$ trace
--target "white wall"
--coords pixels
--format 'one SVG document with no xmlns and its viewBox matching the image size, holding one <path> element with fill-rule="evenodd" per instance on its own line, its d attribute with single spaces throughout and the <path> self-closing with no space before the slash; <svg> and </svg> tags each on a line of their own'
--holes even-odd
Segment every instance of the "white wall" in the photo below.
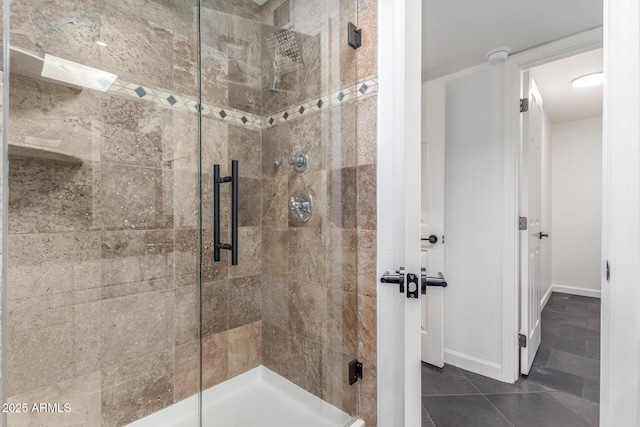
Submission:
<svg viewBox="0 0 640 427">
<path fill-rule="evenodd" d="M 502 178 L 503 156 L 503 67 L 484 65 L 464 72 L 464 74 L 447 80 L 446 101 L 445 163 L 446 169 L 445 273 L 449 285 L 446 289 L 445 306 L 445 362 L 498 379 L 502 379 L 502 237 L 503 187 Z"/>
<path fill-rule="evenodd" d="M 552 280 L 555 290 L 566 290 L 591 296 L 598 296 L 600 292 L 601 246 L 602 220 L 601 216 L 602 196 L 602 116 L 588 119 L 556 124 L 552 125 L 552 221 L 551 242 L 553 255 L 552 264 Z"/>
</svg>

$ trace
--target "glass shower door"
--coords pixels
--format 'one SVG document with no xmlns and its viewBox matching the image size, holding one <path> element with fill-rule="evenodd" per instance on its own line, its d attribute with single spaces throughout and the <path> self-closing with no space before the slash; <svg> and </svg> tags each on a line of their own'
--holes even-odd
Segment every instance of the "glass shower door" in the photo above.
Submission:
<svg viewBox="0 0 640 427">
<path fill-rule="evenodd" d="M 199 167 L 198 0 L 165 1 L 93 0 L 44 1 L 18 0 L 10 2 L 10 40 L 4 45 L 10 54 L 9 120 L 8 243 L 5 312 L 7 316 L 5 394 L 9 405 L 4 415 L 7 425 L 123 426 L 176 404 L 184 404 L 185 427 L 198 425 L 199 358 Z"/>
<path fill-rule="evenodd" d="M 373 168 L 359 165 L 356 126 L 357 102 L 371 103 L 372 82 L 356 80 L 356 51 L 347 44 L 347 23 L 356 21 L 356 1 L 316 2 L 297 0 L 250 1 L 236 0 L 225 2 L 203 2 L 200 15 L 201 29 L 202 88 L 203 256 L 201 307 L 202 389 L 202 426 L 236 426 L 287 425 L 296 419 L 302 425 L 347 425 L 358 412 L 358 384 L 349 384 L 349 363 L 358 359 L 358 242 L 360 237 L 358 223 L 358 176 L 369 185 Z M 239 263 L 231 265 L 228 251 L 223 251 L 220 263 L 212 260 L 212 166 L 219 163 L 221 175 L 230 175 L 232 160 L 239 160 Z M 221 242 L 230 242 L 230 192 L 223 186 L 221 192 Z"/>
</svg>

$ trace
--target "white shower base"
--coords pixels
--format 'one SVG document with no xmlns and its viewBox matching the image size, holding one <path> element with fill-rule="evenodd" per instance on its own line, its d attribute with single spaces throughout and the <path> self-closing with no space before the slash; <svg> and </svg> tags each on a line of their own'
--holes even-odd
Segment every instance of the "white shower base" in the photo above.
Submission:
<svg viewBox="0 0 640 427">
<path fill-rule="evenodd" d="M 360 419 L 352 417 L 308 392 L 263 366 L 260 366 L 230 380 L 203 391 L 202 427 L 293 427 L 297 426 L 312 427 L 364 427 L 365 423 Z M 198 403 L 197 394 L 160 411 L 129 424 L 128 427 L 190 427 L 198 425 Z"/>
</svg>

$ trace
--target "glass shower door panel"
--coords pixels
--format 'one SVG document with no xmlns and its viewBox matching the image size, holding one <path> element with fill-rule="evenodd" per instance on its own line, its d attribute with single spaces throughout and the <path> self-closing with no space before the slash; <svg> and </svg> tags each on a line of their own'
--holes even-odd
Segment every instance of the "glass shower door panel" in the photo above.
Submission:
<svg viewBox="0 0 640 427">
<path fill-rule="evenodd" d="M 356 72 L 356 51 L 347 44 L 347 23 L 356 21 L 356 1 L 314 2 L 297 0 L 258 2 L 236 0 L 227 2 L 204 2 L 201 12 L 203 173 L 209 174 L 213 164 L 221 164 L 221 175 L 229 175 L 231 160 L 239 160 L 239 264 L 232 267 L 226 250 L 220 263 L 214 263 L 211 253 L 211 176 L 203 176 L 203 238 L 204 246 L 202 280 L 202 426 L 241 425 L 245 426 L 276 425 L 301 416 L 305 425 L 321 422 L 344 426 L 358 411 L 358 384 L 348 385 L 348 362 L 358 358 L 358 229 L 357 192 L 359 172 L 356 120 L 357 103 L 368 91 L 361 88 Z M 223 189 L 221 205 L 223 242 L 228 240 L 229 193 Z M 252 411 L 246 411 L 245 401 L 252 401 Z M 290 200 L 294 193 L 303 197 Z"/>
<path fill-rule="evenodd" d="M 199 113 L 197 0 L 165 1 L 92 0 L 40 1 L 11 1 L 10 86 L 9 155 L 8 299 L 3 307 L 8 316 L 6 391 L 9 403 L 25 405 L 26 411 L 8 413 L 8 425 L 124 426 L 177 404 L 187 407 L 185 425 L 198 425 L 199 357 Z"/>
</svg>

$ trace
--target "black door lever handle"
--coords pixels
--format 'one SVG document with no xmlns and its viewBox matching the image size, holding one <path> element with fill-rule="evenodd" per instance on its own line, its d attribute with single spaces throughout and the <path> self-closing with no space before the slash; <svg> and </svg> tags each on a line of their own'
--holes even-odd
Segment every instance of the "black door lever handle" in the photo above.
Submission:
<svg viewBox="0 0 640 427">
<path fill-rule="evenodd" d="M 544 237 L 549 237 L 549 234 L 545 234 L 541 232 L 539 234 L 539 238 L 542 239 Z"/>
</svg>

